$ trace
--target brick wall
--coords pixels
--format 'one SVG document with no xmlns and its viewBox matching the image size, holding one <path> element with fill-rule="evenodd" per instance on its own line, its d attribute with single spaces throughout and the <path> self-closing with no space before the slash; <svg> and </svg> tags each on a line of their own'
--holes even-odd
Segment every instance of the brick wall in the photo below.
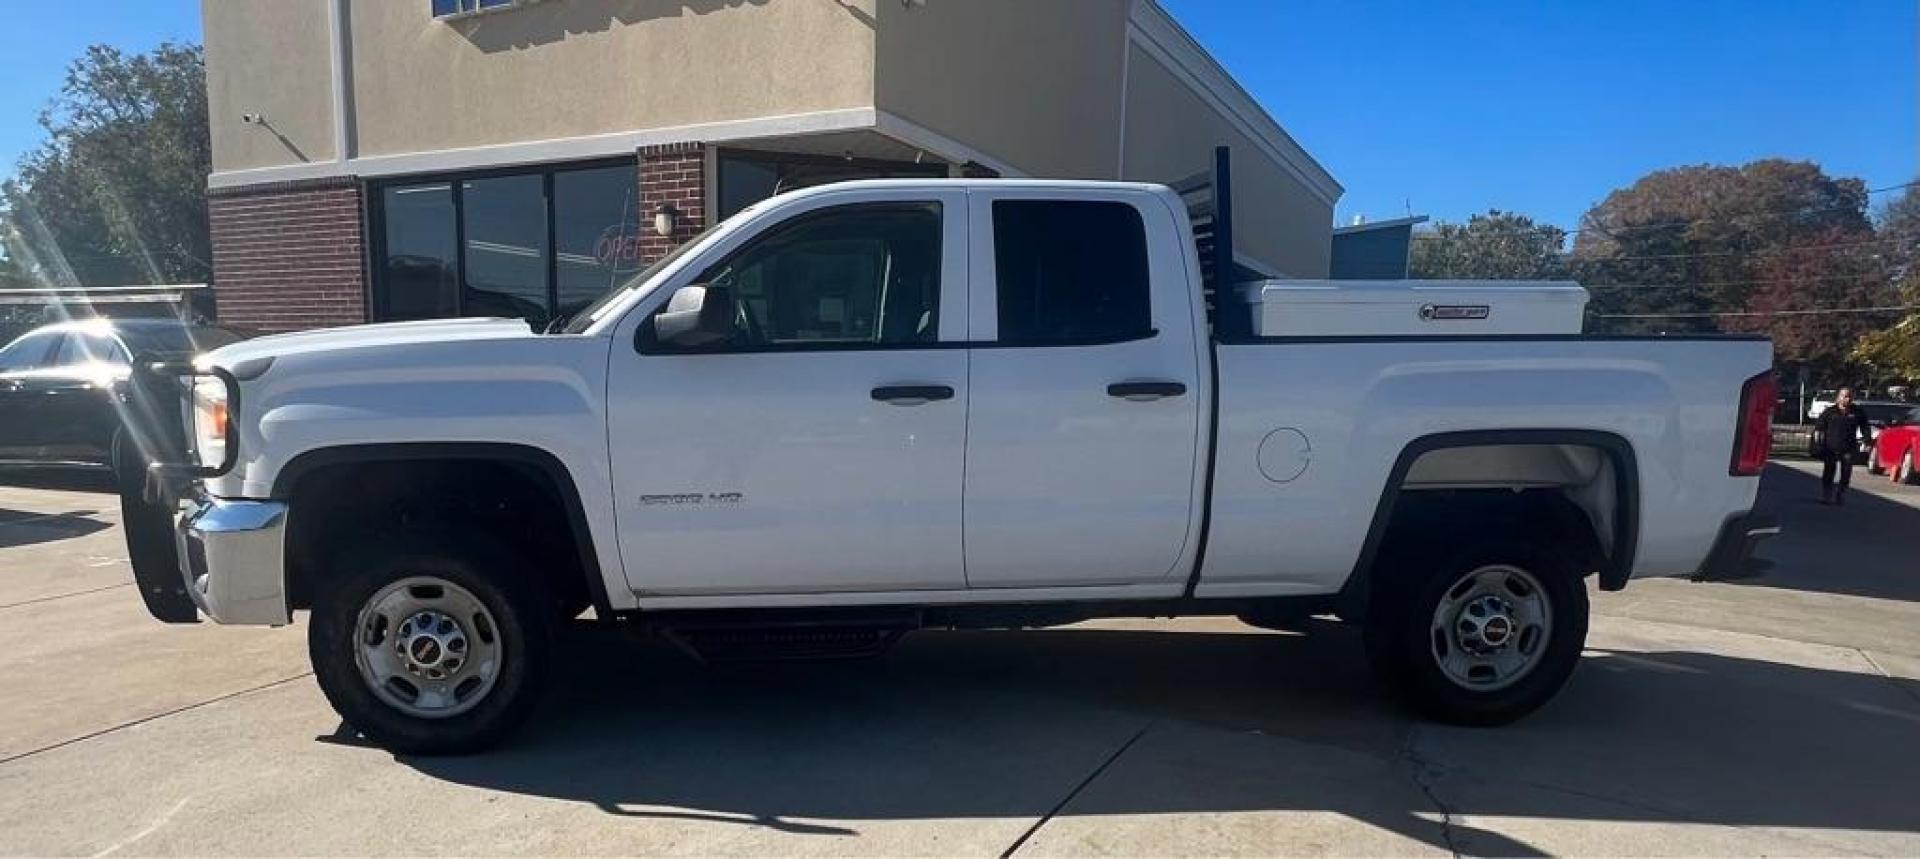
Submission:
<svg viewBox="0 0 1920 859">
<path fill-rule="evenodd" d="M 699 233 L 707 225 L 706 204 L 705 152 L 702 144 L 687 143 L 644 147 L 639 151 L 640 219 L 642 230 L 639 250 L 642 264 L 651 263 Z M 663 204 L 670 204 L 677 212 L 672 237 L 660 237 L 653 229 L 653 217 Z"/>
<path fill-rule="evenodd" d="M 361 191 L 357 178 L 341 178 L 222 189 L 210 193 L 209 210 L 217 316 L 221 323 L 272 332 L 356 324 L 367 321 Z"/>
</svg>

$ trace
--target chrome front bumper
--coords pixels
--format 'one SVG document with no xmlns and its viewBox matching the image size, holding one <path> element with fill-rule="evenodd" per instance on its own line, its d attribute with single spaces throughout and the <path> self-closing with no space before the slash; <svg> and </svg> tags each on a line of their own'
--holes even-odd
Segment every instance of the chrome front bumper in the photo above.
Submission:
<svg viewBox="0 0 1920 859">
<path fill-rule="evenodd" d="M 289 505 L 276 501 L 230 500 L 204 496 L 191 501 L 176 515 L 174 542 L 187 593 L 199 610 L 217 623 L 245 625 L 286 625 L 290 619 L 286 595 L 285 542 Z"/>
</svg>

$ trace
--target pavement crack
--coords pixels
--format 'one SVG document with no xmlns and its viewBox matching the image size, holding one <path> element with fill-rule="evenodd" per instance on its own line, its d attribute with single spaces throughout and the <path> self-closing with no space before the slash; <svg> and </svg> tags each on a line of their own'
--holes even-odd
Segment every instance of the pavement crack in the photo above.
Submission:
<svg viewBox="0 0 1920 859">
<path fill-rule="evenodd" d="M 1015 853 L 1047 823 L 1056 816 L 1150 730 L 1154 727 L 1156 721 L 1150 721 L 1140 727 L 1137 731 L 1110 754 L 1057 803 L 1014 841 L 1001 855 L 1001 859 L 1006 859 Z"/>
<path fill-rule="evenodd" d="M 1889 671 L 1866 650 L 1858 648 L 1852 648 L 1883 677 L 1908 696 L 1920 703 L 1920 688 L 1916 688 L 1913 684 Z"/>
<path fill-rule="evenodd" d="M 1456 859 L 1463 855 L 1455 841 L 1455 821 L 1456 813 L 1451 806 L 1441 799 L 1432 781 L 1434 777 L 1444 773 L 1444 768 L 1424 757 L 1417 748 L 1419 730 L 1417 725 L 1410 727 L 1401 752 L 1401 760 L 1407 765 L 1410 778 L 1439 813 L 1442 840 L 1446 850 Z"/>
<path fill-rule="evenodd" d="M 129 728 L 246 695 L 280 686 L 312 675 L 311 670 L 288 677 L 254 686 L 139 718 L 23 752 L 0 758 L 0 766 Z"/>
<path fill-rule="evenodd" d="M 123 582 L 121 583 L 66 593 L 24 600 L 12 603 L 0 604 L 0 610 L 9 609 L 48 602 L 132 586 L 133 582 Z"/>
</svg>

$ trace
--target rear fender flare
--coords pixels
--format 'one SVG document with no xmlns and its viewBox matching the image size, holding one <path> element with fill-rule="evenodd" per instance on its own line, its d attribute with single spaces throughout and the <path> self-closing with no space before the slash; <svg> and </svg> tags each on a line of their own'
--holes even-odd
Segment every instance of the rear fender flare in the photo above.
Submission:
<svg viewBox="0 0 1920 859">
<path fill-rule="evenodd" d="M 1630 443 L 1615 433 L 1592 430 L 1558 429 L 1515 429 L 1450 432 L 1419 437 L 1405 446 L 1396 459 L 1379 494 L 1369 529 L 1354 567 L 1337 599 L 1340 615 L 1352 619 L 1364 618 L 1371 601 L 1374 565 L 1392 518 L 1400 489 L 1414 463 L 1425 454 L 1446 448 L 1551 444 L 1589 446 L 1604 451 L 1614 472 L 1616 495 L 1614 550 L 1599 571 L 1599 583 L 1602 590 L 1615 591 L 1624 588 L 1631 574 L 1638 545 L 1639 525 L 1639 492 L 1637 459 Z"/>
</svg>

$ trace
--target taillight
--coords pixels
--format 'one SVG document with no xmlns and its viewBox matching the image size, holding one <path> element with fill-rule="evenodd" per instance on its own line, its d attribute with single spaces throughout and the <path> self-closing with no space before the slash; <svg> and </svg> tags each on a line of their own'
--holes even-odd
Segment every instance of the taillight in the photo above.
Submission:
<svg viewBox="0 0 1920 859">
<path fill-rule="evenodd" d="M 1735 440 L 1729 470 L 1732 476 L 1755 476 L 1762 472 L 1769 456 L 1771 443 L 1771 417 L 1778 398 L 1778 384 L 1772 372 L 1768 370 L 1749 379 L 1742 385 Z"/>
</svg>

